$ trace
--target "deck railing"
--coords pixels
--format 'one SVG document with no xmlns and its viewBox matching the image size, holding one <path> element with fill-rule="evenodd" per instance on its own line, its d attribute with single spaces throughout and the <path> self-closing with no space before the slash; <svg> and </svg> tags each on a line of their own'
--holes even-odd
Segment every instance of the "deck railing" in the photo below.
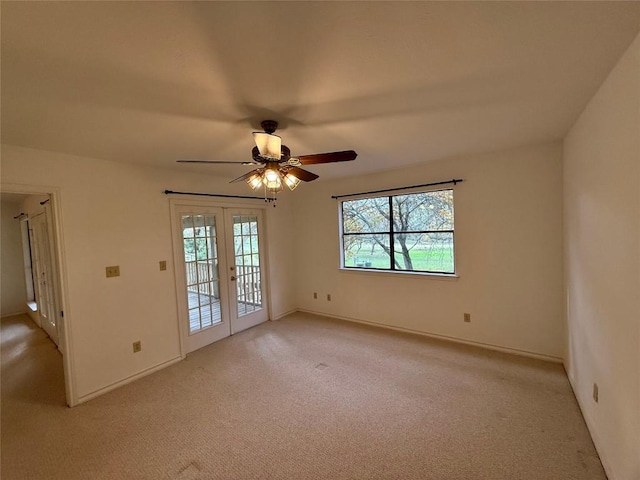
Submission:
<svg viewBox="0 0 640 480">
<path fill-rule="evenodd" d="M 219 298 L 219 286 L 217 265 L 212 261 L 185 261 L 186 272 L 187 288 L 189 292 L 203 294 Z M 235 272 L 238 301 L 258 306 L 262 304 L 261 293 L 260 270 L 260 266 L 250 266 L 236 265 Z"/>
<path fill-rule="evenodd" d="M 260 266 L 250 266 L 236 265 L 236 277 L 238 301 L 257 306 L 262 305 L 260 275 Z"/>
<path fill-rule="evenodd" d="M 187 288 L 189 292 L 198 293 L 219 298 L 219 287 L 217 273 L 217 265 L 212 261 L 185 261 L 186 272 Z"/>
</svg>

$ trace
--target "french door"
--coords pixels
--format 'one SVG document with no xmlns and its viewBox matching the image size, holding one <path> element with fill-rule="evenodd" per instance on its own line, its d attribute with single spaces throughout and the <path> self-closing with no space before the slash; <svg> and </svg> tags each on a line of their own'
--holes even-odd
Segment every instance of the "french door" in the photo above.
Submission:
<svg viewBox="0 0 640 480">
<path fill-rule="evenodd" d="M 265 301 L 264 269 L 262 237 L 262 216 L 260 210 L 235 209 L 184 205 L 174 205 L 175 243 L 175 258 L 182 339 L 187 353 L 267 320 L 268 313 Z"/>
<path fill-rule="evenodd" d="M 32 251 L 34 263 L 34 273 L 36 301 L 41 326 L 57 346 L 59 342 L 56 315 L 54 281 L 53 274 L 52 253 L 46 211 L 29 218 L 29 224 L 32 230 Z"/>
</svg>

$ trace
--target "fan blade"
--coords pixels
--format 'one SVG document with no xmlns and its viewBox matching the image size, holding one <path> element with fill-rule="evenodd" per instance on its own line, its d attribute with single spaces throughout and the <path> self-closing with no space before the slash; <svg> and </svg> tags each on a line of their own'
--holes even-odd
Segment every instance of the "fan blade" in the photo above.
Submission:
<svg viewBox="0 0 640 480">
<path fill-rule="evenodd" d="M 293 167 L 287 168 L 287 173 L 290 173 L 297 178 L 302 181 L 308 182 L 317 179 L 319 176 L 313 173 L 298 167 Z"/>
<path fill-rule="evenodd" d="M 181 159 L 176 161 L 178 163 L 194 163 L 217 164 L 229 164 L 250 165 L 257 165 L 257 162 L 239 161 L 223 161 L 201 160 Z"/>
<path fill-rule="evenodd" d="M 303 155 L 298 157 L 301 164 L 305 165 L 327 163 L 347 161 L 352 161 L 357 157 L 357 153 L 351 149 L 346 151 L 332 152 L 326 153 L 307 155 Z"/>
<path fill-rule="evenodd" d="M 229 183 L 233 183 L 241 181 L 246 180 L 250 177 L 256 174 L 260 173 L 260 169 L 255 169 L 237 178 L 230 181 Z"/>
</svg>

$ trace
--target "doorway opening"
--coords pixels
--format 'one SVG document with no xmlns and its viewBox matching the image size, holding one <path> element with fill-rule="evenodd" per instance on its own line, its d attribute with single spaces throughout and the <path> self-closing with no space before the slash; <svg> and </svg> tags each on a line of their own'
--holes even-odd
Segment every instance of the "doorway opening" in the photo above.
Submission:
<svg viewBox="0 0 640 480">
<path fill-rule="evenodd" d="M 18 261 L 22 260 L 23 274 L 18 281 L 22 283 L 22 289 L 24 301 L 22 311 L 27 313 L 38 327 L 42 329 L 57 347 L 62 356 L 64 387 L 67 405 L 72 406 L 76 403 L 73 388 L 69 340 L 66 334 L 68 320 L 64 314 L 67 301 L 62 250 L 62 231 L 58 189 L 51 187 L 3 184 L 0 188 L 0 198 L 4 205 L 9 199 L 15 207 L 19 207 L 15 222 L 20 222 L 18 227 L 21 244 L 15 253 Z"/>
</svg>

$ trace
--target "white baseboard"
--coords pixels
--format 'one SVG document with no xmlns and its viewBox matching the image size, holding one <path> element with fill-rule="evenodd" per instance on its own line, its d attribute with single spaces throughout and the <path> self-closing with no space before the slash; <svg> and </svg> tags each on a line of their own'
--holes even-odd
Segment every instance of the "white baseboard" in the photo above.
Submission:
<svg viewBox="0 0 640 480">
<path fill-rule="evenodd" d="M 24 311 L 19 311 L 11 313 L 3 314 L 0 318 L 5 318 L 13 316 L 15 316 L 23 314 L 28 313 L 27 310 L 22 310 Z"/>
<path fill-rule="evenodd" d="M 274 315 L 274 318 L 270 319 L 273 320 L 278 320 L 285 317 L 298 311 L 298 309 L 292 309 L 292 310 L 282 313 Z"/>
<path fill-rule="evenodd" d="M 483 348 L 496 351 L 548 361 L 555 363 L 563 363 L 563 359 L 559 357 L 518 349 L 464 339 L 452 336 L 438 334 L 399 327 L 389 325 L 380 323 L 362 320 L 353 318 L 334 315 L 302 309 L 298 309 L 297 311 L 356 323 L 370 325 L 387 329 L 429 337 Z"/>
<path fill-rule="evenodd" d="M 139 379 L 163 369 L 183 360 L 183 357 L 179 356 L 155 366 L 148 368 L 114 383 L 79 397 L 73 406 L 81 404 L 115 389 Z"/>
</svg>

